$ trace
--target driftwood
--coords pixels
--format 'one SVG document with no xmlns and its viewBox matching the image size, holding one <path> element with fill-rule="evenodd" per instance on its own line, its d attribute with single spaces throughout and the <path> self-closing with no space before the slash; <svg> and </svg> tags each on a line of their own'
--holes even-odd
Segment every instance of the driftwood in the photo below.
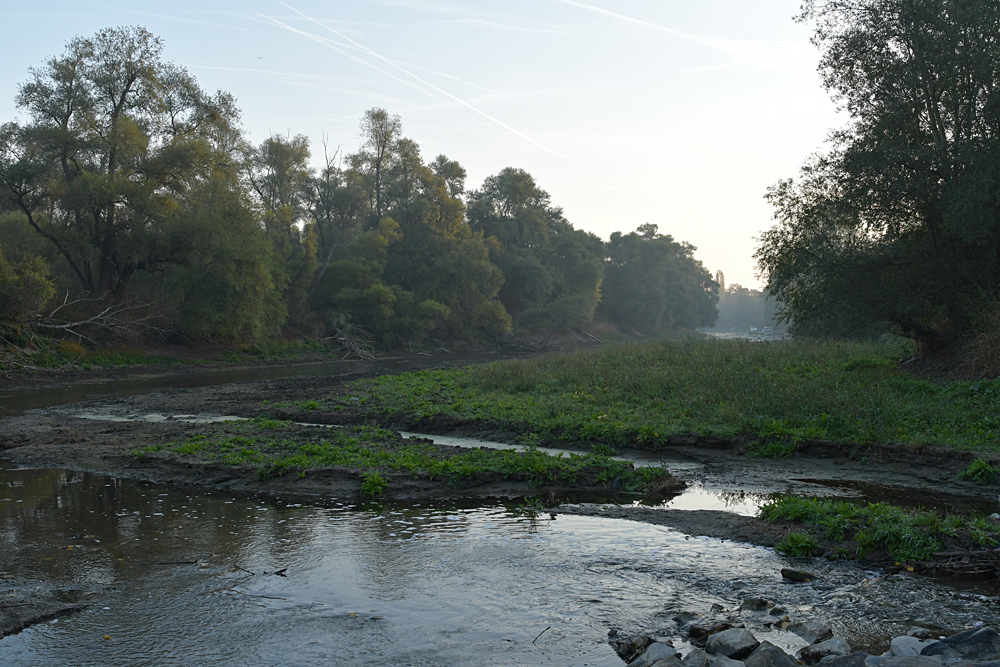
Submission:
<svg viewBox="0 0 1000 667">
<path fill-rule="evenodd" d="M 328 341 L 335 341 L 345 353 L 342 359 L 346 359 L 352 356 L 362 360 L 371 361 L 377 360 L 373 347 L 368 341 L 356 336 L 349 335 L 337 329 L 334 335 L 321 339 L 321 343 L 325 344 Z"/>
<path fill-rule="evenodd" d="M 82 297 L 70 301 L 68 291 L 62 303 L 47 315 L 38 319 L 31 323 L 35 328 L 77 338 L 81 342 L 85 340 L 92 343 L 97 342 L 85 332 L 95 330 L 118 336 L 124 335 L 139 336 L 154 334 L 164 339 L 170 330 L 165 324 L 163 316 L 157 313 L 157 304 L 152 302 L 137 304 L 110 301 L 107 296 L 94 298 Z M 65 314 L 78 309 L 92 310 L 96 307 L 101 309 L 91 315 L 66 318 Z"/>
</svg>

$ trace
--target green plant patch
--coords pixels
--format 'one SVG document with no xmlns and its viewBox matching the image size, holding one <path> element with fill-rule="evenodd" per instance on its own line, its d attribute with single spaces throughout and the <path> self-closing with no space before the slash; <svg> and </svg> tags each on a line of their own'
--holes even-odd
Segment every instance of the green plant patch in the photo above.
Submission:
<svg viewBox="0 0 1000 667">
<path fill-rule="evenodd" d="M 987 545 L 999 538 L 997 525 L 987 518 L 944 515 L 931 511 L 907 509 L 883 503 L 858 504 L 842 500 L 827 500 L 789 495 L 775 498 L 761 507 L 759 516 L 771 522 L 785 521 L 800 522 L 809 526 L 826 539 L 836 541 L 852 540 L 857 546 L 852 556 L 863 557 L 883 548 L 897 561 L 925 561 L 944 548 L 945 540 L 959 538 L 965 535 L 976 544 Z"/>
<path fill-rule="evenodd" d="M 995 408 L 1000 391 L 994 383 L 951 382 L 939 386 L 913 377 L 897 361 L 911 353 L 907 343 L 898 341 L 850 342 L 794 340 L 768 346 L 728 340 L 673 340 L 597 348 L 446 370 L 434 370 L 381 377 L 349 385 L 323 402 L 331 409 L 362 411 L 372 416 L 415 422 L 443 418 L 523 433 L 543 441 L 602 443 L 615 447 L 661 448 L 678 436 L 697 436 L 734 441 L 744 438 L 765 444 L 764 456 L 788 455 L 785 445 L 817 440 L 841 443 L 902 443 L 1000 453 L 1000 412 Z"/>
<path fill-rule="evenodd" d="M 814 537 L 808 534 L 791 532 L 776 543 L 774 547 L 776 551 L 785 555 L 799 557 L 808 557 L 815 556 L 820 550 L 820 545 Z"/>
<path fill-rule="evenodd" d="M 991 464 L 983 458 L 977 458 L 968 468 L 957 475 L 959 480 L 975 482 L 979 484 L 987 484 L 997 482 L 1000 477 L 1000 468 Z"/>
</svg>

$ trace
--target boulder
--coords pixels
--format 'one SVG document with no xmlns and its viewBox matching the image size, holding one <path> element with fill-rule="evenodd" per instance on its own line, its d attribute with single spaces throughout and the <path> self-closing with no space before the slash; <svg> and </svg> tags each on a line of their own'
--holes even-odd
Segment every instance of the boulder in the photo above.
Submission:
<svg viewBox="0 0 1000 667">
<path fill-rule="evenodd" d="M 866 667 L 881 667 L 881 663 L 885 658 L 882 656 L 869 656 L 871 655 L 865 657 L 865 663 Z"/>
<path fill-rule="evenodd" d="M 817 578 L 810 573 L 786 568 L 782 568 L 781 573 L 782 577 L 794 582 L 809 582 L 814 580 Z"/>
<path fill-rule="evenodd" d="M 704 639 L 714 633 L 719 633 L 727 630 L 733 628 L 733 624 L 722 620 L 707 618 L 702 618 L 691 622 L 688 627 L 688 634 L 691 639 Z"/>
<path fill-rule="evenodd" d="M 653 641 L 651 637 L 644 635 L 625 635 L 616 630 L 609 631 L 609 643 L 619 656 L 623 660 L 627 662 L 646 648 Z"/>
<path fill-rule="evenodd" d="M 709 655 L 704 650 L 698 649 L 694 649 L 685 656 L 682 661 L 685 667 L 710 667 Z"/>
<path fill-rule="evenodd" d="M 751 597 L 744 599 L 739 608 L 742 611 L 747 611 L 758 612 L 767 611 L 772 605 L 766 600 L 762 598 Z"/>
<path fill-rule="evenodd" d="M 677 651 L 672 647 L 662 643 L 654 641 L 646 648 L 640 656 L 628 664 L 628 667 L 652 667 L 653 664 L 666 659 L 677 657 Z M 679 667 L 683 664 L 677 658 L 677 664 Z"/>
<path fill-rule="evenodd" d="M 969 630 L 930 644 L 923 648 L 921 652 L 921 656 L 939 656 L 946 665 L 963 659 L 969 661 L 992 661 L 1000 659 L 1000 633 L 989 626 L 976 629 Z"/>
<path fill-rule="evenodd" d="M 710 667 L 745 667 L 744 661 L 739 660 L 735 660 L 722 655 L 714 655 L 710 656 Z"/>
<path fill-rule="evenodd" d="M 653 663 L 650 667 L 683 667 L 683 663 L 678 655 L 673 657 L 667 658 L 659 660 Z"/>
<path fill-rule="evenodd" d="M 936 658 L 925 656 L 893 656 L 889 657 L 884 657 L 879 664 L 879 667 L 941 667 L 941 663 Z"/>
<path fill-rule="evenodd" d="M 852 648 L 845 638 L 834 638 L 810 645 L 803 648 L 797 653 L 800 660 L 808 665 L 816 664 L 824 658 L 828 656 L 847 656 L 851 654 Z"/>
<path fill-rule="evenodd" d="M 866 667 L 866 662 L 867 655 L 863 653 L 858 653 L 844 656 L 836 655 L 829 655 L 820 660 L 818 664 L 822 667 Z"/>
<path fill-rule="evenodd" d="M 790 656 L 781 649 L 765 641 L 758 646 L 744 661 L 746 667 L 797 667 L 798 663 Z"/>
<path fill-rule="evenodd" d="M 808 621 L 792 623 L 787 629 L 797 635 L 811 644 L 815 644 L 826 640 L 832 638 L 833 634 L 831 627 L 817 622 Z"/>
<path fill-rule="evenodd" d="M 786 613 L 786 609 L 780 606 L 776 606 L 771 608 L 768 615 L 777 616 L 784 616 Z"/>
<path fill-rule="evenodd" d="M 759 646 L 759 642 L 750 631 L 744 628 L 732 628 L 710 635 L 707 640 L 705 648 L 707 653 L 726 656 L 735 659 L 741 659 L 746 657 Z"/>
<path fill-rule="evenodd" d="M 1000 667 L 1000 660 L 988 661 L 979 661 L 977 662 L 965 660 L 961 660 L 951 664 L 950 667 Z"/>
<path fill-rule="evenodd" d="M 938 643 L 937 640 L 923 640 L 910 636 L 900 636 L 894 638 L 891 642 L 889 652 L 885 655 L 898 657 L 917 656 L 921 655 L 922 650 L 931 644 Z"/>
</svg>

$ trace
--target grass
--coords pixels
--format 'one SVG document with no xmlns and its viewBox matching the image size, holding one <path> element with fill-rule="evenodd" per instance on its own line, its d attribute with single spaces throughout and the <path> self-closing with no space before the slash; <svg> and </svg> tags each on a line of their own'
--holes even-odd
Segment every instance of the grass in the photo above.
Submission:
<svg viewBox="0 0 1000 667">
<path fill-rule="evenodd" d="M 378 496 L 388 483 L 381 474 L 391 471 L 430 476 L 448 483 L 456 483 L 480 473 L 499 473 L 505 476 L 522 476 L 536 488 L 548 482 L 576 483 L 586 475 L 594 475 L 598 484 L 609 484 L 619 479 L 625 492 L 639 492 L 649 483 L 666 474 L 663 468 L 634 468 L 629 464 L 595 453 L 568 456 L 550 455 L 532 448 L 524 450 L 500 449 L 444 450 L 426 441 L 402 439 L 396 432 L 370 426 L 323 430 L 322 437 L 305 440 L 283 436 L 282 430 L 293 426 L 289 422 L 264 418 L 227 426 L 231 432 L 215 435 L 198 434 L 179 442 L 156 444 L 136 450 L 133 454 L 140 459 L 150 454 L 167 453 L 235 466 L 251 466 L 262 479 L 296 470 L 303 476 L 311 469 L 334 466 L 344 466 L 358 470 L 365 495 Z"/>
<path fill-rule="evenodd" d="M 967 469 L 959 473 L 958 480 L 971 481 L 980 484 L 996 483 L 1000 477 L 1000 468 L 991 464 L 982 458 L 978 458 L 971 463 Z"/>
<path fill-rule="evenodd" d="M 766 456 L 788 456 L 802 441 L 817 440 L 857 444 L 902 443 L 914 448 L 930 445 L 986 452 L 1000 452 L 1000 381 L 933 383 L 913 377 L 897 363 L 911 351 L 903 341 L 833 342 L 795 341 L 773 344 L 710 340 L 686 340 L 623 345 L 454 369 L 426 371 L 378 378 L 357 383 L 325 402 L 333 409 L 361 409 L 366 413 L 414 423 L 437 418 L 479 423 L 533 435 L 543 441 L 597 442 L 615 446 L 659 447 L 682 435 L 751 443 L 748 452 Z"/>
<path fill-rule="evenodd" d="M 964 532 L 978 547 L 996 546 L 1000 526 L 984 517 L 965 517 L 954 515 L 942 515 L 932 511 L 907 509 L 883 503 L 857 504 L 842 500 L 826 500 L 793 496 L 780 496 L 761 506 L 760 517 L 773 522 L 784 521 L 801 522 L 811 527 L 828 540 L 836 541 L 853 540 L 857 545 L 855 553 L 844 555 L 862 557 L 883 548 L 897 561 L 925 561 L 943 549 L 947 539 L 959 537 Z M 804 551 L 807 543 L 803 538 L 791 539 L 791 535 L 774 547 L 791 555 L 808 555 L 794 551 Z M 818 543 L 813 543 L 813 552 L 818 548 Z"/>
<path fill-rule="evenodd" d="M 774 546 L 775 550 L 785 555 L 799 557 L 810 557 L 815 555 L 819 552 L 820 546 L 814 537 L 808 534 L 791 532 L 786 537 L 779 541 Z"/>
</svg>

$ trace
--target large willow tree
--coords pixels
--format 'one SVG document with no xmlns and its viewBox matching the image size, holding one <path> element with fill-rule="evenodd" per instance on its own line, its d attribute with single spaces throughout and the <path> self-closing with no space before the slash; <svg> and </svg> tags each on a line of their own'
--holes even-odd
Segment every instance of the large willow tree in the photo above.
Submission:
<svg viewBox="0 0 1000 667">
<path fill-rule="evenodd" d="M 779 224 L 764 235 L 756 256 L 771 293 L 783 303 L 782 316 L 802 332 L 852 332 L 892 329 L 936 346 L 977 327 L 980 315 L 1000 302 L 1000 4 L 994 0 L 806 0 L 800 19 L 815 24 L 814 43 L 823 51 L 819 69 L 827 89 L 851 118 L 846 126 L 833 134 L 828 152 L 810 159 L 797 181 L 783 181 L 768 191 Z"/>
<path fill-rule="evenodd" d="M 20 87 L 16 104 L 25 116 L 25 123 L 5 123 L 0 130 L 0 184 L 7 206 L 22 212 L 33 229 L 49 241 L 65 260 L 82 289 L 94 295 L 122 296 L 139 272 L 152 272 L 182 261 L 182 256 L 192 250 L 189 241 L 171 230 L 187 203 L 185 197 L 214 177 L 232 181 L 233 156 L 240 140 L 238 113 L 233 100 L 227 93 L 205 94 L 185 69 L 162 60 L 162 41 L 140 27 L 107 28 L 90 38 L 73 38 L 63 54 L 30 71 L 29 80 Z"/>
</svg>

